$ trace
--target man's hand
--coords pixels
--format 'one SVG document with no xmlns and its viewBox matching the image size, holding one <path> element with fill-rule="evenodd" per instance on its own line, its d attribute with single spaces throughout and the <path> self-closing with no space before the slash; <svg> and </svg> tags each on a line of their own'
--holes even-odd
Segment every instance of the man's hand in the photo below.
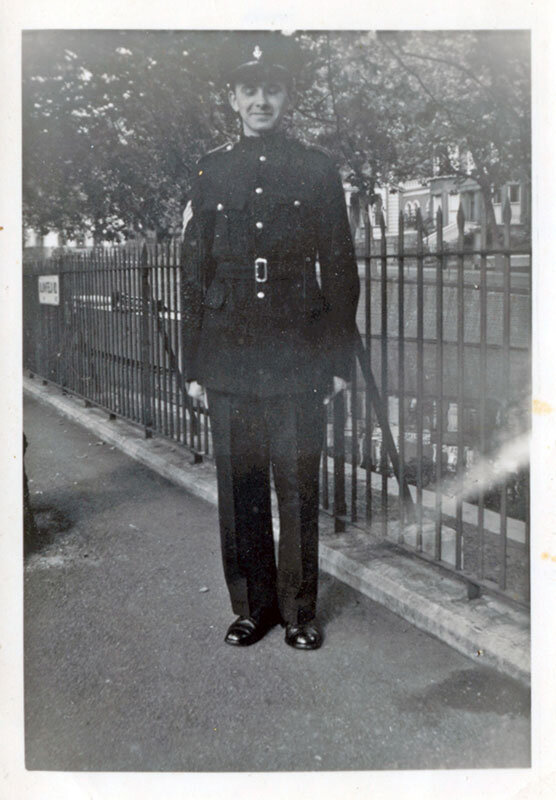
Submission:
<svg viewBox="0 0 556 800">
<path fill-rule="evenodd" d="M 335 395 L 342 391 L 347 387 L 347 383 L 344 379 L 334 375 L 333 382 L 333 388 L 332 392 L 325 397 L 323 403 L 326 405 L 332 400 Z"/>
<path fill-rule="evenodd" d="M 200 401 L 205 407 L 207 403 L 205 388 L 196 381 L 191 381 L 186 384 L 187 393 L 192 399 Z"/>
</svg>

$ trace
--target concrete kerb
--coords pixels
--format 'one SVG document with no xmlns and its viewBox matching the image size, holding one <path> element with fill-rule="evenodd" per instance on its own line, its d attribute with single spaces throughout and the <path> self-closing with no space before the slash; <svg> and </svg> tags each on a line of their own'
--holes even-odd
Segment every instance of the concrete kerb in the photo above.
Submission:
<svg viewBox="0 0 556 800">
<path fill-rule="evenodd" d="M 337 535 L 330 533 L 330 525 L 324 519 L 319 561 L 321 569 L 404 618 L 420 629 L 440 639 L 463 654 L 525 683 L 530 684 L 529 618 L 526 612 L 515 608 L 497 598 L 484 596 L 468 602 L 464 583 L 420 561 L 403 556 L 382 556 L 363 533 L 353 530 Z M 145 439 L 136 426 L 122 419 L 109 420 L 106 412 L 93 407 L 85 408 L 77 398 L 61 393 L 59 388 L 24 377 L 24 392 L 39 401 L 48 404 L 65 417 L 85 427 L 101 440 L 116 447 L 135 460 L 188 491 L 215 505 L 218 501 L 214 467 L 210 464 L 192 464 L 183 448 L 163 439 Z"/>
</svg>

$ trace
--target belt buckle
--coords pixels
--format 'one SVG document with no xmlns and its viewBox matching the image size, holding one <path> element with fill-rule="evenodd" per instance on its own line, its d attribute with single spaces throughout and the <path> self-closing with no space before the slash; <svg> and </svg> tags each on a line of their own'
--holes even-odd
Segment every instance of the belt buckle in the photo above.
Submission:
<svg viewBox="0 0 556 800">
<path fill-rule="evenodd" d="M 254 263 L 255 265 L 255 281 L 258 283 L 262 283 L 267 282 L 268 276 L 268 260 L 265 258 L 257 258 Z"/>
</svg>

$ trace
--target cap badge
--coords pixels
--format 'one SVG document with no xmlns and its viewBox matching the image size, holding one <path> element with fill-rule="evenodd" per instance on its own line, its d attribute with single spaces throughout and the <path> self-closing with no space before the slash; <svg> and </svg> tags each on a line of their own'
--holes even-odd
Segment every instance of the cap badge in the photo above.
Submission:
<svg viewBox="0 0 556 800">
<path fill-rule="evenodd" d="M 253 57 L 258 61 L 259 61 L 263 54 L 262 50 L 261 49 L 257 43 L 253 51 Z"/>
</svg>

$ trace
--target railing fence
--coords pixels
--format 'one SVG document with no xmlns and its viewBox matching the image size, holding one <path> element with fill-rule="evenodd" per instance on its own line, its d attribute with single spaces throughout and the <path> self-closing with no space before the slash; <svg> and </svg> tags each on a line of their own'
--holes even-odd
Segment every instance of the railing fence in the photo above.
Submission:
<svg viewBox="0 0 556 800">
<path fill-rule="evenodd" d="M 511 208 L 505 204 L 502 245 L 487 250 L 484 223 L 476 250 L 464 246 L 465 219 L 461 207 L 457 216 L 458 237 L 455 250 L 444 245 L 442 212 L 437 212 L 435 248 L 427 247 L 421 214 L 417 211 L 412 248 L 407 247 L 402 213 L 394 248 L 381 215 L 379 240 L 375 240 L 366 218 L 360 269 L 362 288 L 358 317 L 359 331 L 350 388 L 331 402 L 322 465 L 322 506 L 335 516 L 336 531 L 352 523 L 459 574 L 468 582 L 471 597 L 483 586 L 524 604 L 529 600 L 529 506 L 527 458 L 517 465 L 504 460 L 504 449 L 523 434 L 529 425 L 531 252 L 511 246 Z M 142 426 L 147 437 L 157 432 L 191 449 L 196 461 L 211 455 L 210 422 L 206 410 L 187 395 L 183 374 L 183 310 L 181 251 L 177 240 L 163 245 L 123 246 L 62 255 L 24 265 L 24 365 L 30 372 L 99 407 Z M 39 303 L 38 276 L 58 276 L 59 305 Z M 474 492 L 468 487 L 480 464 L 490 466 L 491 479 L 478 481 Z"/>
</svg>

